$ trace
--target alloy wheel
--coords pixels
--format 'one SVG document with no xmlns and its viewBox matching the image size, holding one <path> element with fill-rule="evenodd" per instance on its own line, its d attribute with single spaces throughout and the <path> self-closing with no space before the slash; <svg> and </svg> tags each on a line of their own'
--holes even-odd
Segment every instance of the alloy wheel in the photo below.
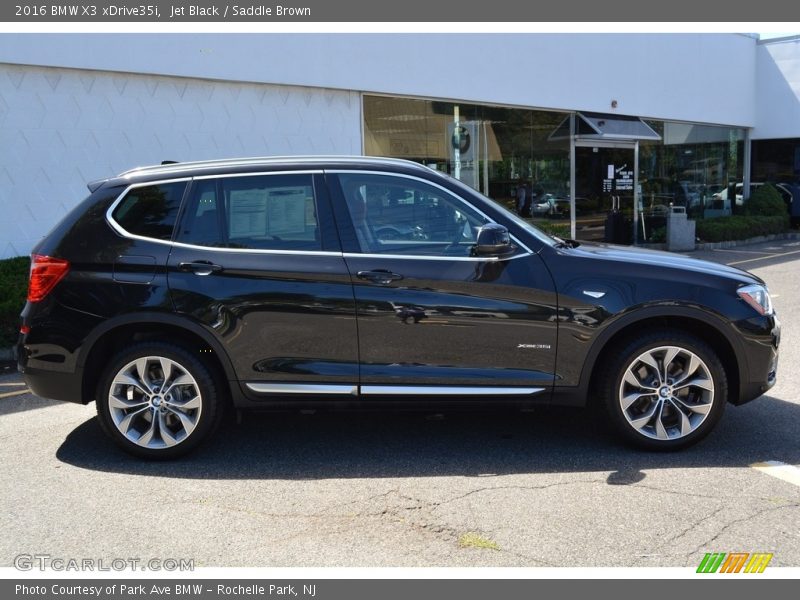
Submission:
<svg viewBox="0 0 800 600">
<path fill-rule="evenodd" d="M 202 399 L 197 381 L 180 363 L 162 356 L 144 356 L 130 362 L 120 369 L 112 380 L 107 400 L 111 418 L 118 431 L 130 441 L 143 448 L 156 449 L 172 447 L 186 440 L 196 428 L 200 418 L 202 407 Z"/>
<path fill-rule="evenodd" d="M 677 346 L 661 346 L 645 351 L 633 360 L 625 370 L 619 387 L 618 398 L 623 415 L 630 427 L 643 436 L 657 440 L 672 440 L 686 437 L 696 430 L 707 418 L 713 407 L 715 387 L 713 378 L 707 365 L 698 355 L 685 348 Z"/>
</svg>

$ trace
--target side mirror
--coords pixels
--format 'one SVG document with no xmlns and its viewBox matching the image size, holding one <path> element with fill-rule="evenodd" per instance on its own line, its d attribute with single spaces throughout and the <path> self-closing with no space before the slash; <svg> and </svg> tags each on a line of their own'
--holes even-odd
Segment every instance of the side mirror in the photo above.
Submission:
<svg viewBox="0 0 800 600">
<path fill-rule="evenodd" d="M 509 232 L 505 226 L 495 223 L 489 223 L 484 225 L 478 230 L 476 243 L 472 249 L 472 256 L 495 257 L 502 257 L 510 255 L 516 251 L 516 247 L 511 242 Z"/>
</svg>

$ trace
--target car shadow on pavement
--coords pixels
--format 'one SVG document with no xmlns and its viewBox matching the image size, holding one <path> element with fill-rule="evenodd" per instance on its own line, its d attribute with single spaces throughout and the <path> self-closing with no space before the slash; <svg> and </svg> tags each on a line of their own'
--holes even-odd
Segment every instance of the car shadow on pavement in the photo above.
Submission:
<svg viewBox="0 0 800 600">
<path fill-rule="evenodd" d="M 679 453 L 653 453 L 632 449 L 617 442 L 593 411 L 573 409 L 542 409 L 531 413 L 457 412 L 440 415 L 400 412 L 348 412 L 313 414 L 249 413 L 241 426 L 228 419 L 209 443 L 184 458 L 166 462 L 149 462 L 132 457 L 119 450 L 101 431 L 95 417 L 72 430 L 57 452 L 57 460 L 84 469 L 149 476 L 194 479 L 302 479 L 504 475 L 526 473 L 613 471 L 607 483 L 620 486 L 643 480 L 642 470 L 662 468 L 738 467 L 772 459 L 792 464 L 800 463 L 800 405 L 767 397 L 739 408 L 729 406 L 715 431 L 699 445 Z"/>
</svg>

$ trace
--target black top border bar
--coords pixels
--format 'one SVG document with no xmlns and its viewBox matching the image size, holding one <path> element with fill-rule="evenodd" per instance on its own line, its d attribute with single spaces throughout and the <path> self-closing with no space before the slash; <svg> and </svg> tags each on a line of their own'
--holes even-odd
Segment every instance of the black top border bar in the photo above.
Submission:
<svg viewBox="0 0 800 600">
<path fill-rule="evenodd" d="M 798 20 L 798 10 L 784 0 L 729 0 L 722 4 L 715 0 L 671 0 L 667 2 L 643 2 L 639 0 L 563 0 L 559 2 L 536 0 L 525 2 L 518 0 L 463 0 L 447 2 L 432 2 L 428 0 L 408 0 L 386 3 L 373 0 L 282 0 L 276 1 L 224 0 L 189 2 L 177 0 L 125 0 L 114 2 L 99 0 L 16 0 L 0 5 L 0 21 L 16 23 L 93 22 L 174 22 L 242 23 L 265 22 L 411 22 L 459 23 L 464 22 L 599 22 L 695 22 L 720 23 L 790 22 Z"/>
</svg>

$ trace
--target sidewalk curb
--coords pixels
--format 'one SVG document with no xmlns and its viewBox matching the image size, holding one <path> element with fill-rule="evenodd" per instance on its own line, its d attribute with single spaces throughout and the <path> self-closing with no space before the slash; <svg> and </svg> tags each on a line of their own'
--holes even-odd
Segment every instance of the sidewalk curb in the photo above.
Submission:
<svg viewBox="0 0 800 600">
<path fill-rule="evenodd" d="M 737 240 L 709 243 L 699 243 L 695 244 L 695 251 L 704 250 L 725 249 L 773 241 L 792 240 L 800 240 L 800 232 L 786 232 L 788 233 L 774 234 L 754 237 L 743 240 Z"/>
</svg>

